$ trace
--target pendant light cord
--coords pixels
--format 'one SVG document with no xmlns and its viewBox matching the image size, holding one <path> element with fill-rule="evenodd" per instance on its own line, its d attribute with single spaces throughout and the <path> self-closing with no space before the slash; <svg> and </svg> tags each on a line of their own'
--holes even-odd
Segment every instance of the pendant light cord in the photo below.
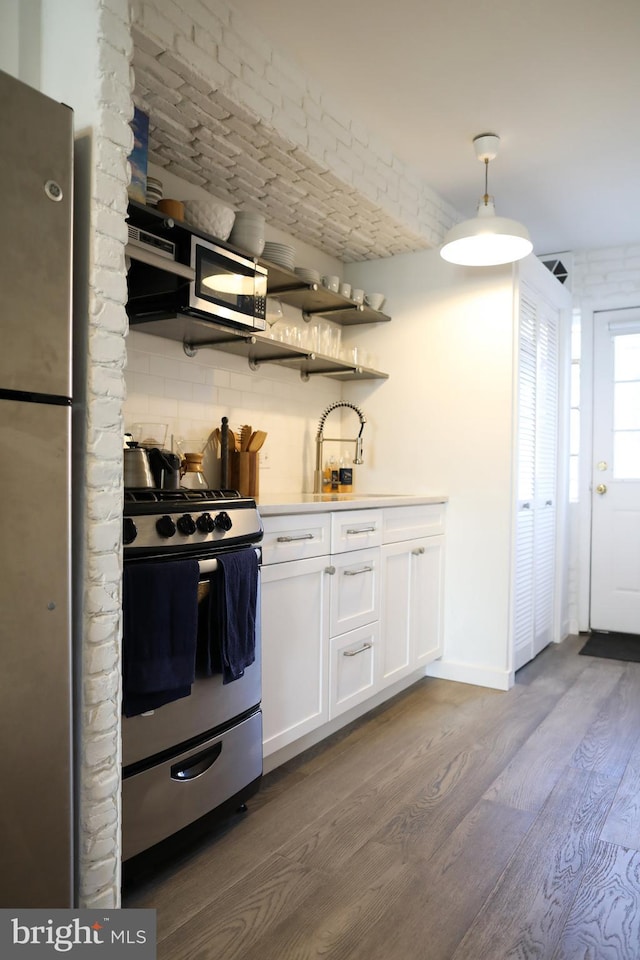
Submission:
<svg viewBox="0 0 640 960">
<path fill-rule="evenodd" d="M 489 158 L 485 156 L 484 160 L 485 166 L 485 191 L 483 199 L 484 205 L 488 206 L 489 201 L 488 188 L 488 174 Z"/>
</svg>

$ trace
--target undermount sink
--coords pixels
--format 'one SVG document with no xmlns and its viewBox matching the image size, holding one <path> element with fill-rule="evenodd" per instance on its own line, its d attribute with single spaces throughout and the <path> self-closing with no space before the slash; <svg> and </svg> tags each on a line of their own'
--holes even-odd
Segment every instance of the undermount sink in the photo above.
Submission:
<svg viewBox="0 0 640 960">
<path fill-rule="evenodd" d="M 402 497 L 406 494 L 390 494 L 356 493 L 352 492 L 348 493 L 332 493 L 305 493 L 304 496 L 319 502 L 327 501 L 342 500 L 385 499 L 393 497 Z"/>
</svg>

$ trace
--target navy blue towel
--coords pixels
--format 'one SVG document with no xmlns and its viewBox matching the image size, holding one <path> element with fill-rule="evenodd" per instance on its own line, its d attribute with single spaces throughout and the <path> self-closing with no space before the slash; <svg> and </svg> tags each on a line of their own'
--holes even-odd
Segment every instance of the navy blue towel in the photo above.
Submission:
<svg viewBox="0 0 640 960">
<path fill-rule="evenodd" d="M 258 560 L 255 550 L 251 548 L 218 556 L 218 571 L 211 577 L 207 617 L 200 638 L 198 652 L 198 668 L 206 676 L 221 672 L 224 685 L 243 676 L 245 668 L 251 665 L 255 659 Z"/>
<path fill-rule="evenodd" d="M 126 716 L 133 716 L 189 695 L 195 676 L 196 642 L 197 637 L 199 565 L 194 559 L 171 562 L 128 564 L 125 568 L 123 586 L 123 711 Z"/>
</svg>

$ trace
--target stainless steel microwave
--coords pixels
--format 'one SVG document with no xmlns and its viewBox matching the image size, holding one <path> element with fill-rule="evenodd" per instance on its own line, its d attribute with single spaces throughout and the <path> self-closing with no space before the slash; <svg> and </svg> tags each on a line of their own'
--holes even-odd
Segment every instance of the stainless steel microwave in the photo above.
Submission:
<svg viewBox="0 0 640 960">
<path fill-rule="evenodd" d="M 195 275 L 188 285 L 188 304 L 181 304 L 183 311 L 199 316 L 209 316 L 214 320 L 234 326 L 256 330 L 265 330 L 266 324 L 267 270 L 253 260 L 219 246 L 195 235 L 191 235 L 190 265 Z"/>
</svg>

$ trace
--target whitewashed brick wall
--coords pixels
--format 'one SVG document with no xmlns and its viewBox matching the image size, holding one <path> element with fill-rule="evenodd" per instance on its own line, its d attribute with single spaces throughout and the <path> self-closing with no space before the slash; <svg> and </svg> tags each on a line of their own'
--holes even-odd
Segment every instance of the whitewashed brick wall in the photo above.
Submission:
<svg viewBox="0 0 640 960">
<path fill-rule="evenodd" d="M 132 113 L 130 63 L 132 48 L 127 0 L 100 0 L 98 7 L 98 107 L 93 133 L 90 275 L 86 401 L 85 521 L 80 739 L 78 904 L 83 907 L 108 907 L 120 905 L 120 698 L 122 447 L 126 318 L 126 281 L 124 251 L 127 235 L 125 220 L 129 174 L 127 157 L 133 145 L 129 121 Z"/>
<path fill-rule="evenodd" d="M 616 300 L 615 306 L 619 305 L 618 301 L 628 296 L 635 297 L 640 293 L 640 243 L 629 246 L 597 249 L 575 252 L 573 258 L 573 288 L 574 300 L 578 303 L 585 299 L 597 301 L 605 309 L 607 300 Z"/>
<path fill-rule="evenodd" d="M 306 75 L 255 34 L 250 22 L 223 0 L 210 0 L 205 6 L 198 0 L 187 0 L 179 5 L 170 0 L 132 0 L 137 104 L 150 113 L 150 158 L 157 164 L 236 206 L 245 205 L 262 210 L 270 224 L 347 262 L 381 257 L 437 245 L 459 215 L 410 168 L 349 115 L 348 105 L 331 101 Z"/>
</svg>

